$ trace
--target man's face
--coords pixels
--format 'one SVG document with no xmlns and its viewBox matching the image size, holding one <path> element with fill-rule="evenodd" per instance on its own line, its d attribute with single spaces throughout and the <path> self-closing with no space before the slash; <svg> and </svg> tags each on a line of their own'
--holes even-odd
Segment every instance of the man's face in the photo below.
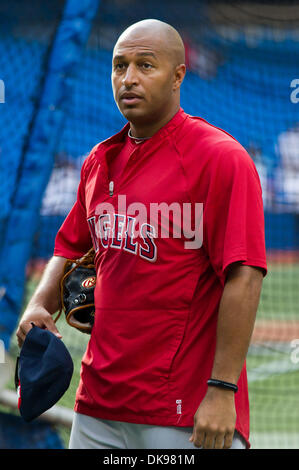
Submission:
<svg viewBox="0 0 299 470">
<path fill-rule="evenodd" d="M 168 112 L 173 103 L 174 97 L 173 89 L 175 73 L 175 68 L 169 59 L 165 50 L 163 52 L 163 44 L 161 38 L 151 38 L 139 36 L 138 38 L 130 38 L 119 41 L 114 48 L 112 68 L 112 85 L 115 102 L 118 106 L 120 111 L 129 122 L 136 123 L 150 123 L 155 121 Z"/>
</svg>

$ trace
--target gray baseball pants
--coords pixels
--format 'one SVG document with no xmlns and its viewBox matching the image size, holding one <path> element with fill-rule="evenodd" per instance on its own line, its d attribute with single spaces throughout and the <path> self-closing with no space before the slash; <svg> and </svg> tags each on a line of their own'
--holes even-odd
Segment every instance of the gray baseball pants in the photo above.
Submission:
<svg viewBox="0 0 299 470">
<path fill-rule="evenodd" d="M 102 419 L 96 418 L 81 414 L 75 412 L 69 444 L 69 449 L 189 449 L 191 450 L 200 449 L 195 447 L 193 443 L 189 442 L 189 438 L 192 434 L 193 427 L 172 427 L 130 423 Z M 232 449 L 245 449 L 246 445 L 244 440 L 236 431 L 233 440 Z"/>
</svg>

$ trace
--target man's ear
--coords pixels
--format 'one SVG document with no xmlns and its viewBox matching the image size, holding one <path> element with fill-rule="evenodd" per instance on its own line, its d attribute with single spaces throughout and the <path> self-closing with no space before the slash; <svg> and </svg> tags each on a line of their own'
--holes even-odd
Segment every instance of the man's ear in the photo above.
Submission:
<svg viewBox="0 0 299 470">
<path fill-rule="evenodd" d="M 173 89 L 174 91 L 180 87 L 183 81 L 186 74 L 186 65 L 184 64 L 179 64 L 181 65 L 177 65 L 174 72 L 174 80 Z"/>
</svg>

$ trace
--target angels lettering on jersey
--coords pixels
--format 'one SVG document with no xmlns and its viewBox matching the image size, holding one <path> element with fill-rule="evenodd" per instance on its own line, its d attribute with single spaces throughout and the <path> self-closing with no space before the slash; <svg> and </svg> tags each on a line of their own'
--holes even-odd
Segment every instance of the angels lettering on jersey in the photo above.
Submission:
<svg viewBox="0 0 299 470">
<path fill-rule="evenodd" d="M 155 262 L 157 258 L 157 247 L 155 241 L 155 227 L 146 222 L 141 223 L 131 216 L 118 213 L 113 213 L 109 212 L 97 216 L 89 217 L 88 222 L 94 248 L 96 253 L 101 249 L 112 249 L 123 250 L 134 255 L 137 255 L 146 260 L 151 262 Z M 138 236 L 136 236 L 136 229 L 138 223 L 139 225 Z"/>
</svg>

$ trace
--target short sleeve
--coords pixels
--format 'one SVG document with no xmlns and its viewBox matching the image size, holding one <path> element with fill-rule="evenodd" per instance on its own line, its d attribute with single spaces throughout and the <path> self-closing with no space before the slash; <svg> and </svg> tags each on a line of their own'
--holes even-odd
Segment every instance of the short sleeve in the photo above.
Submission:
<svg viewBox="0 0 299 470">
<path fill-rule="evenodd" d="M 81 172 L 81 176 L 78 188 L 76 201 L 60 228 L 55 239 L 54 256 L 61 256 L 70 259 L 77 259 L 86 253 L 92 247 L 92 240 L 90 234 L 86 216 L 85 199 L 85 181 L 86 159 L 82 166 Z"/>
<path fill-rule="evenodd" d="M 204 234 L 203 239 L 203 244 L 212 266 L 218 276 L 224 281 L 228 266 L 235 262 L 239 262 L 243 264 L 262 268 L 264 275 L 267 273 L 265 239 L 264 216 L 261 185 L 258 174 L 253 161 L 240 144 L 229 146 L 216 155 L 210 175 L 210 182 L 206 202 L 204 206 L 203 227 Z"/>
</svg>

